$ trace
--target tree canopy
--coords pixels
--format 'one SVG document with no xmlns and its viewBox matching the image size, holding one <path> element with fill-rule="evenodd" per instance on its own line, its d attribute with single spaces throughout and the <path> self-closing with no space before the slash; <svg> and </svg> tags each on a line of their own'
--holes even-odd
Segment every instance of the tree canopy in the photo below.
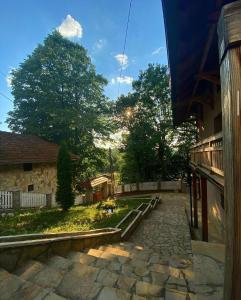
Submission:
<svg viewBox="0 0 241 300">
<path fill-rule="evenodd" d="M 141 71 L 138 80 L 133 82 L 133 92 L 119 98 L 116 103 L 116 111 L 119 116 L 121 126 L 125 126 L 128 131 L 124 145 L 124 161 L 122 169 L 122 178 L 124 182 L 157 180 L 166 180 L 176 178 L 181 176 L 187 163 L 187 148 L 183 147 L 189 142 L 192 143 L 195 138 L 195 128 L 191 121 L 190 127 L 174 128 L 172 122 L 172 117 L 171 102 L 169 84 L 169 76 L 167 66 L 163 66 L 150 64 L 146 71 Z M 180 135 L 181 131 L 182 137 Z"/>
<path fill-rule="evenodd" d="M 10 113 L 7 121 L 10 129 L 16 132 L 28 134 L 33 134 L 47 139 L 54 142 L 59 143 L 64 140 L 67 144 L 70 150 L 80 156 L 80 160 L 77 167 L 82 177 L 90 176 L 94 174 L 98 166 L 102 164 L 103 151 L 95 146 L 95 139 L 105 139 L 111 131 L 111 126 L 108 116 L 110 112 L 110 103 L 103 93 L 104 86 L 107 84 L 107 80 L 100 75 L 96 73 L 95 68 L 87 54 L 86 50 L 80 45 L 62 37 L 59 32 L 55 31 L 52 34 L 48 35 L 42 44 L 38 45 L 31 55 L 16 69 L 12 71 L 12 93 L 14 97 L 14 108 Z"/>
</svg>

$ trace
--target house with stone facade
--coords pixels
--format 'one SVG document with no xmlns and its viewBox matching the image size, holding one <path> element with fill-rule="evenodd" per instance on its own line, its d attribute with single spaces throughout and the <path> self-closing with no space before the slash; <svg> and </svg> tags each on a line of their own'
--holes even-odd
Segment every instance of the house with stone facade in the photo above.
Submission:
<svg viewBox="0 0 241 300">
<path fill-rule="evenodd" d="M 57 144 L 50 142 L 36 136 L 30 135 L 25 135 L 8 132 L 0 131 L 0 191 L 10 191 L 33 192 L 46 194 L 55 193 L 56 191 L 56 164 L 59 147 Z"/>
</svg>

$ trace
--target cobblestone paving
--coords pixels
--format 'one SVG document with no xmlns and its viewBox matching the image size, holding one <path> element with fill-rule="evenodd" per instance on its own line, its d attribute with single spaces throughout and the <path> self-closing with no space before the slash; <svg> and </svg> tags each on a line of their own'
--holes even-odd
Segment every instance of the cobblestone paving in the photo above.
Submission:
<svg viewBox="0 0 241 300">
<path fill-rule="evenodd" d="M 7 300 L 29 299 L 50 300 L 154 300 L 222 300 L 223 264 L 207 255 L 202 255 L 198 251 L 192 256 L 190 234 L 184 207 L 184 194 L 161 194 L 162 203 L 157 206 L 140 225 L 129 241 L 112 244 L 84 250 L 80 252 L 70 252 L 66 257 L 54 256 L 43 262 L 32 260 L 21 267 L 12 274 L 0 268 L 0 288 L 1 292 L 0 299 Z"/>
<path fill-rule="evenodd" d="M 141 223 L 140 226 L 130 239 L 131 242 L 146 246 L 154 250 L 162 255 L 167 257 L 175 255 L 184 256 L 189 256 L 192 254 L 191 247 L 191 239 L 184 204 L 186 195 L 182 194 L 168 193 L 159 194 L 163 202 L 156 210 L 152 211 L 148 218 Z"/>
</svg>

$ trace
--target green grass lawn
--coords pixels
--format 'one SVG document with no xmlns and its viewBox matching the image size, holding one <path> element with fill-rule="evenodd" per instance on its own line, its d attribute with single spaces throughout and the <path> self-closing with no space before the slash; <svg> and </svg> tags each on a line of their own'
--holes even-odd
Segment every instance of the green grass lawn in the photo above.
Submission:
<svg viewBox="0 0 241 300">
<path fill-rule="evenodd" d="M 104 210 L 100 206 L 100 202 L 98 203 L 87 206 L 82 205 L 71 208 L 68 212 L 64 212 L 57 208 L 47 209 L 27 210 L 15 212 L 15 216 L 8 216 L 0 218 L 0 236 L 34 233 L 53 233 L 67 231 L 69 232 L 74 231 L 79 231 L 116 226 L 119 222 L 128 212 L 128 211 L 137 207 L 144 202 L 149 202 L 151 198 L 135 198 L 128 197 L 120 199 L 102 202 L 102 205 L 108 205 L 117 206 L 113 214 L 106 214 Z"/>
</svg>

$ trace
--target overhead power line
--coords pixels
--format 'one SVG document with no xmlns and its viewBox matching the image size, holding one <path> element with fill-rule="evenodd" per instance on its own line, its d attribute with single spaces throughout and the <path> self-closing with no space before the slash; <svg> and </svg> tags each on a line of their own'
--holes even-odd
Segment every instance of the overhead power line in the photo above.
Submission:
<svg viewBox="0 0 241 300">
<path fill-rule="evenodd" d="M 0 95 L 12 102 L 13 102 L 13 99 L 10 98 L 1 92 L 0 91 Z"/>
<path fill-rule="evenodd" d="M 0 74 L 5 78 L 6 78 L 6 75 L 4 74 L 5 73 L 0 70 Z"/>
<path fill-rule="evenodd" d="M 132 6 L 132 1 L 134 0 L 130 0 L 128 14 L 126 25 L 124 41 L 122 53 L 122 57 L 123 57 L 122 59 L 120 72 L 119 77 L 121 80 L 123 73 L 122 75 L 123 71 L 123 67 L 124 55 L 125 55 L 127 39 L 129 26 L 130 19 Z M 119 80 L 118 89 L 118 96 L 119 98 L 120 86 L 120 82 Z"/>
</svg>

